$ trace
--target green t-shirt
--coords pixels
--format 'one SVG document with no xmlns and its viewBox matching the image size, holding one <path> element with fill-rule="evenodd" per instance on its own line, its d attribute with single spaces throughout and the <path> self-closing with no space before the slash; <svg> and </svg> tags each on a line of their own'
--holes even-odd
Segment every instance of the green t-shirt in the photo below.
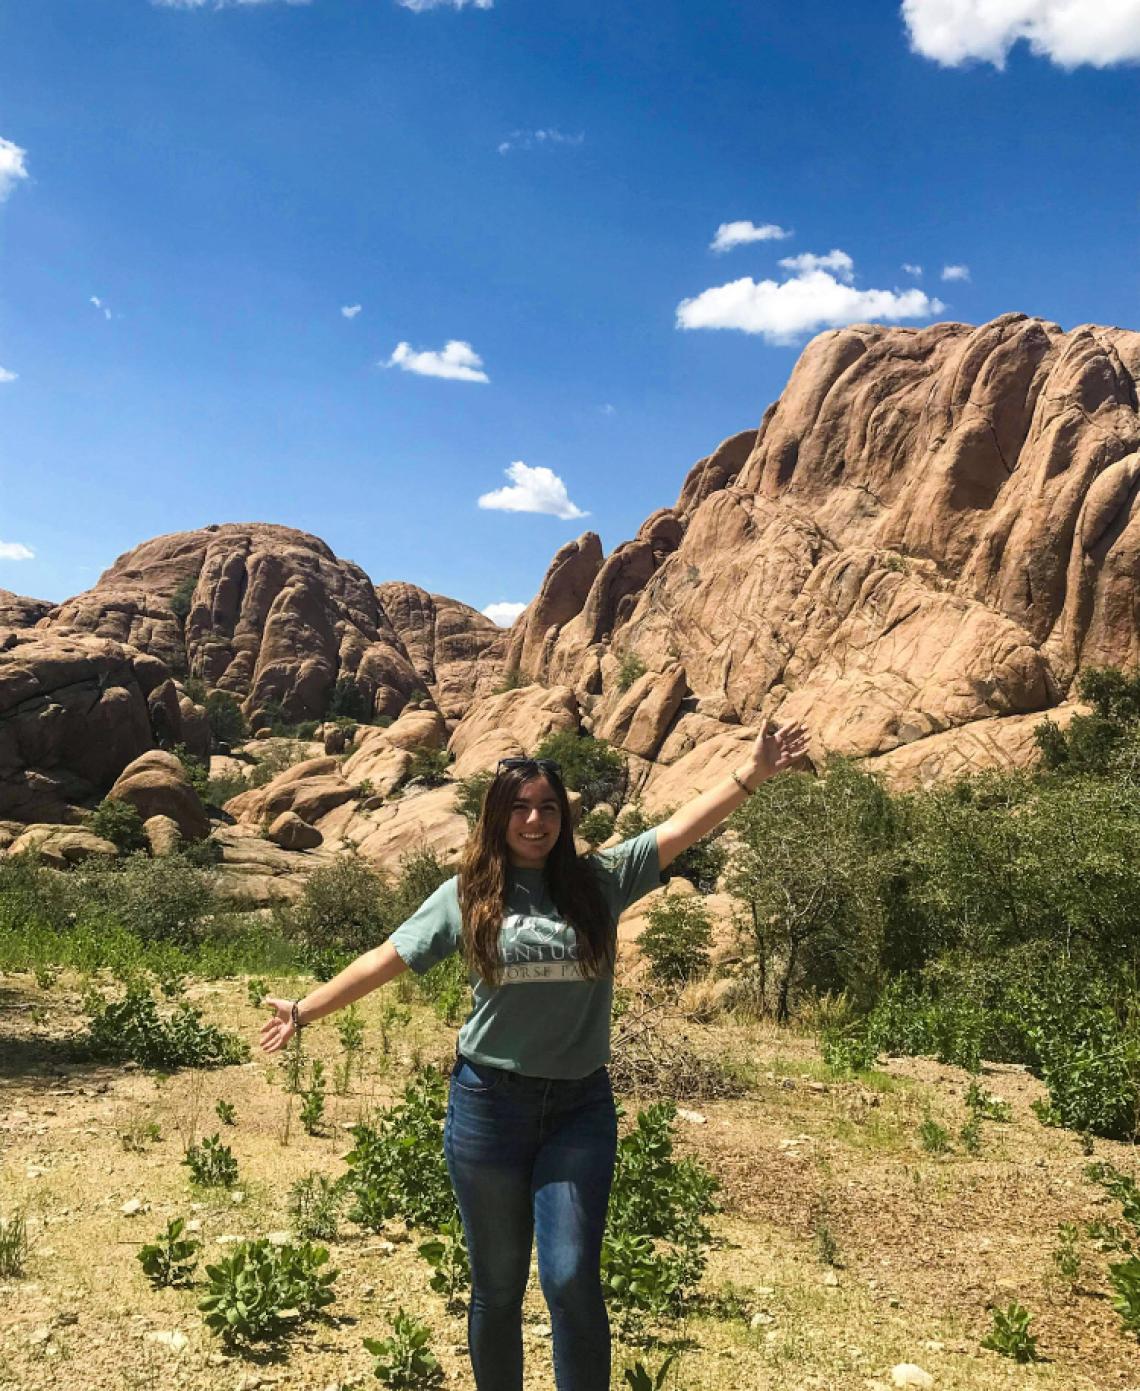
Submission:
<svg viewBox="0 0 1140 1391">
<path fill-rule="evenodd" d="M 565 1079 L 584 1077 L 608 1062 L 613 986 L 612 975 L 586 980 L 578 968 L 576 931 L 559 915 L 546 887 L 542 870 L 511 870 L 500 944 L 504 967 L 501 985 L 493 988 L 472 974 L 473 1007 L 459 1034 L 459 1051 L 474 1061 L 531 1076 Z M 388 939 L 402 960 L 418 974 L 424 973 L 461 947 L 461 922 L 456 877 L 438 888 Z M 615 922 L 623 911 L 660 883 L 656 828 L 620 844 L 589 857 Z"/>
</svg>

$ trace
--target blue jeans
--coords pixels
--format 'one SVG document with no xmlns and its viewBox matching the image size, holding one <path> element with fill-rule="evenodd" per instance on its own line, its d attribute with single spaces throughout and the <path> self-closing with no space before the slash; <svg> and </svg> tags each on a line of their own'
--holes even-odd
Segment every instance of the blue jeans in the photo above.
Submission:
<svg viewBox="0 0 1140 1391">
<path fill-rule="evenodd" d="M 523 1383 L 522 1304 L 529 1273 L 532 1244 L 536 1241 L 540 1282 L 551 1317 L 555 1379 L 558 1391 L 608 1391 L 610 1376 L 610 1329 L 600 1281 L 600 1255 L 616 1153 L 616 1113 L 608 1074 L 604 1068 L 580 1080 L 541 1079 L 458 1059 L 453 1070 L 445 1132 L 445 1155 L 463 1222 L 473 1272 L 468 1321 L 469 1348 L 478 1391 L 521 1391 Z"/>
</svg>

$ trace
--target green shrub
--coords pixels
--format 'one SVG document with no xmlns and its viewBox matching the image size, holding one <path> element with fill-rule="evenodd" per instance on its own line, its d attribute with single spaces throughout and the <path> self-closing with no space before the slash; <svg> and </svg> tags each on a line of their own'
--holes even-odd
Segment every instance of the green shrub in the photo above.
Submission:
<svg viewBox="0 0 1140 1391">
<path fill-rule="evenodd" d="M 371 696 L 351 675 L 341 675 L 336 681 L 330 696 L 327 708 L 327 715 L 333 719 L 346 719 L 366 723 L 370 721 L 374 712 Z"/>
<path fill-rule="evenodd" d="M 617 679 L 618 690 L 625 693 L 647 670 L 645 663 L 634 652 L 624 652 L 619 659 Z"/>
<path fill-rule="evenodd" d="M 155 1287 L 182 1287 L 192 1283 L 201 1243 L 184 1237 L 185 1220 L 177 1217 L 169 1222 L 164 1232 L 160 1234 L 153 1243 L 143 1245 L 136 1255 L 147 1277 Z"/>
<path fill-rule="evenodd" d="M 532 684 L 532 679 L 516 667 L 505 671 L 499 683 L 493 690 L 492 694 L 499 694 L 526 687 Z"/>
<path fill-rule="evenodd" d="M 470 827 L 474 828 L 480 815 L 486 793 L 495 775 L 488 771 L 475 774 L 456 783 L 456 808 L 466 819 Z"/>
<path fill-rule="evenodd" d="M 464 960 L 460 954 L 456 953 L 448 957 L 424 974 L 416 977 L 416 986 L 422 996 L 430 1002 L 440 1018 L 448 1025 L 455 1025 L 461 1021 L 470 1005 L 471 989 Z"/>
<path fill-rule="evenodd" d="M 993 1309 L 993 1329 L 982 1341 L 982 1345 L 1021 1364 L 1038 1360 L 1035 1337 L 1029 1330 L 1031 1319 L 1029 1312 L 1015 1300 L 1005 1309 Z"/>
<path fill-rule="evenodd" d="M 185 1067 L 216 1068 L 244 1061 L 248 1056 L 248 1046 L 242 1039 L 203 1022 L 199 1011 L 184 1002 L 169 1014 L 161 1015 L 155 1000 L 149 992 L 136 985 L 129 987 L 122 998 L 108 1002 L 95 995 L 88 996 L 84 1006 L 92 1017 L 85 1043 L 95 1056 L 121 1061 L 132 1061 L 144 1067 L 167 1071 Z"/>
<path fill-rule="evenodd" d="M 706 907 L 699 897 L 679 897 L 667 895 L 649 910 L 646 926 L 638 940 L 639 949 L 649 962 L 651 973 L 655 979 L 669 985 L 679 985 L 707 971 L 710 959 L 709 951 L 712 939 L 711 921 Z"/>
<path fill-rule="evenodd" d="M 580 820 L 577 829 L 577 834 L 593 848 L 610 838 L 614 831 L 615 823 L 615 816 L 607 810 L 596 809 L 584 814 Z"/>
<path fill-rule="evenodd" d="M 215 1105 L 215 1113 L 222 1124 L 229 1126 L 236 1126 L 236 1111 L 234 1105 L 230 1102 L 220 1098 Z"/>
<path fill-rule="evenodd" d="M 301 893 L 292 905 L 276 910 L 284 934 L 314 950 L 336 949 L 353 956 L 381 944 L 399 923 L 392 879 L 359 856 L 342 855 L 329 865 L 318 868 L 307 878 Z"/>
<path fill-rule="evenodd" d="M 408 782 L 417 782 L 428 787 L 442 786 L 446 781 L 446 774 L 451 761 L 451 754 L 445 749 L 416 748 L 412 753 L 411 761 L 408 771 Z"/>
<path fill-rule="evenodd" d="M 183 948 L 196 947 L 218 928 L 226 913 L 210 873 L 192 864 L 184 852 L 154 859 L 136 853 L 117 865 L 85 865 L 71 876 L 73 898 L 144 942 L 167 943 Z"/>
<path fill-rule="evenodd" d="M 418 1252 L 434 1271 L 429 1282 L 431 1288 L 443 1296 L 449 1309 L 454 1309 L 462 1305 L 461 1292 L 469 1288 L 471 1281 L 469 1260 L 463 1228 L 460 1220 L 456 1217 L 445 1223 L 440 1233 L 419 1245 Z"/>
<path fill-rule="evenodd" d="M 226 1259 L 207 1267 L 208 1291 L 198 1306 L 205 1316 L 204 1323 L 230 1344 L 275 1340 L 319 1315 L 335 1298 L 332 1287 L 339 1272 L 326 1268 L 329 1251 L 306 1241 L 298 1245 L 272 1246 L 266 1238 L 240 1243 Z"/>
<path fill-rule="evenodd" d="M 238 1179 L 238 1165 L 232 1150 L 221 1142 L 220 1133 L 215 1134 L 189 1146 L 181 1162 L 190 1170 L 192 1182 L 199 1187 L 233 1187 Z"/>
<path fill-rule="evenodd" d="M 670 1352 L 664 1358 L 654 1375 L 639 1359 L 633 1365 L 624 1369 L 624 1378 L 631 1391 L 662 1391 L 666 1377 L 677 1356 L 677 1352 Z"/>
<path fill-rule="evenodd" d="M 22 1209 L 17 1208 L 8 1219 L 0 1218 L 0 1278 L 5 1280 L 21 1278 L 24 1274 L 29 1253 L 29 1244 L 25 1214 Z"/>
<path fill-rule="evenodd" d="M 300 1117 L 303 1128 L 311 1136 L 320 1133 L 325 1105 L 324 1063 L 314 1059 L 311 1065 L 310 1084 L 308 1088 L 300 1093 L 302 1103 Z"/>
<path fill-rule="evenodd" d="M 939 1156 L 948 1153 L 950 1149 L 949 1133 L 945 1128 L 928 1115 L 922 1121 L 919 1132 L 922 1147 L 928 1153 Z"/>
<path fill-rule="evenodd" d="M 147 849 L 148 843 L 140 814 L 132 804 L 114 799 L 104 799 L 95 809 L 90 818 L 90 828 L 94 834 L 114 844 L 121 854 L 127 855 L 133 852 Z"/>
<path fill-rule="evenodd" d="M 581 794 L 583 812 L 590 812 L 600 801 L 619 806 L 623 799 L 628 777 L 626 758 L 605 741 L 571 731 L 560 731 L 547 736 L 535 751 L 534 758 L 554 760 L 559 766 L 565 786 Z"/>
<path fill-rule="evenodd" d="M 376 1358 L 374 1376 L 394 1391 L 429 1391 L 443 1380 L 442 1368 L 430 1350 L 430 1329 L 399 1309 L 393 1319 L 393 1335 L 381 1340 L 363 1339 L 365 1349 Z"/>
<path fill-rule="evenodd" d="M 386 1221 L 398 1216 L 413 1225 L 441 1231 L 458 1214 L 444 1159 L 442 1132 L 446 1108 L 446 1082 L 436 1073 L 425 1072 L 406 1087 L 402 1102 L 381 1113 L 377 1123 L 353 1126 L 354 1148 L 345 1158 L 350 1170 L 345 1184 L 354 1202 L 348 1218 L 370 1230 L 378 1230 Z"/>
<path fill-rule="evenodd" d="M 335 1181 L 320 1173 L 312 1171 L 293 1184 L 289 1194 L 288 1207 L 296 1235 L 303 1239 L 334 1241 L 338 1233 L 338 1221 L 344 1198 L 344 1189 L 340 1181 Z"/>
<path fill-rule="evenodd" d="M 213 690 L 205 697 L 205 706 L 212 744 L 215 749 L 227 749 L 241 743 L 248 735 L 248 728 L 241 705 L 235 696 L 225 690 Z"/>
<path fill-rule="evenodd" d="M 193 597 L 197 584 L 197 575 L 185 577 L 177 586 L 169 599 L 169 609 L 180 622 L 185 623 L 191 610 Z"/>
<path fill-rule="evenodd" d="M 171 751 L 178 759 L 188 780 L 199 798 L 204 801 L 208 798 L 209 786 L 209 772 L 207 763 L 190 752 L 184 742 L 175 745 Z"/>
</svg>

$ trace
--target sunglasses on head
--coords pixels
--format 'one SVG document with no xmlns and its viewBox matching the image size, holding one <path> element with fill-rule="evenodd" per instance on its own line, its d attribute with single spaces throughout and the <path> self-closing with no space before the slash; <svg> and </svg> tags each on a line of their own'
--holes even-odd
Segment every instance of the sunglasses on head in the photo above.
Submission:
<svg viewBox="0 0 1140 1391">
<path fill-rule="evenodd" d="M 547 775 L 552 775 L 560 779 L 561 775 L 560 765 L 552 760 L 521 757 L 514 757 L 500 760 L 497 766 L 496 775 L 505 770 L 514 770 L 526 768 L 535 768 Z"/>
</svg>

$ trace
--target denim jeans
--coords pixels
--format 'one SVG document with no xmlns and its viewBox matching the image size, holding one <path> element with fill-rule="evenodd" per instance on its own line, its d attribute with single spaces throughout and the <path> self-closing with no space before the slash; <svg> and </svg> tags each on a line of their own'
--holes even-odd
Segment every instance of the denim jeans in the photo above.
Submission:
<svg viewBox="0 0 1140 1391">
<path fill-rule="evenodd" d="M 471 1262 L 472 1290 L 468 1319 L 469 1345 L 477 1391 L 522 1391 L 522 1304 L 529 1273 L 532 1244 L 537 1243 L 539 1278 L 551 1318 L 555 1379 L 558 1391 L 609 1391 L 611 1334 L 600 1281 L 600 1254 L 616 1154 L 616 1113 L 608 1074 L 604 1068 L 580 1080 L 541 1079 L 458 1059 L 453 1070 L 445 1132 L 445 1155 L 460 1209 Z"/>
</svg>

